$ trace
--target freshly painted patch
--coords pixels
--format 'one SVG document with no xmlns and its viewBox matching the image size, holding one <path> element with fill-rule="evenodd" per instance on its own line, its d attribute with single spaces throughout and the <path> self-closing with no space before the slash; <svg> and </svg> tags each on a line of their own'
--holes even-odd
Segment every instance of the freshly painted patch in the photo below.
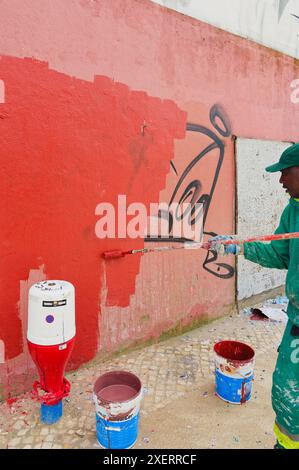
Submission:
<svg viewBox="0 0 299 470">
<path fill-rule="evenodd" d="M 0 364 L 5 362 L 5 345 L 3 341 L 1 339 L 0 341 Z"/>
<path fill-rule="evenodd" d="M 5 85 L 3 80 L 0 80 L 0 103 L 5 103 Z"/>
<path fill-rule="evenodd" d="M 196 253 L 171 253 L 114 262 L 105 268 L 99 254 L 109 249 L 129 249 L 128 240 L 112 245 L 93 236 L 96 222 L 95 209 L 101 201 L 114 203 L 118 194 L 131 194 L 128 202 L 139 201 L 145 203 L 171 199 L 175 189 L 178 199 L 199 194 L 198 180 L 202 185 L 202 194 L 210 205 L 205 232 L 232 233 L 234 217 L 234 153 L 232 135 L 287 141 L 298 141 L 298 108 L 286 97 L 291 90 L 290 83 L 298 76 L 293 59 L 203 23 L 198 27 L 194 20 L 148 2 L 121 0 L 104 3 L 75 0 L 71 14 L 65 2 L 53 9 L 51 0 L 46 0 L 43 9 L 38 8 L 38 0 L 33 0 L 18 6 L 4 1 L 0 22 L 7 33 L 0 38 L 1 52 L 15 57 L 0 57 L 0 78 L 5 85 L 5 102 L 0 105 L 1 156 L 0 220 L 2 228 L 1 240 L 3 251 L 0 280 L 4 293 L 0 314 L 1 338 L 5 344 L 7 361 L 0 369 L 1 381 L 8 386 L 8 374 L 24 377 L 24 384 L 29 380 L 23 334 L 26 319 L 25 296 L 19 302 L 18 287 L 20 280 L 28 279 L 29 270 L 43 265 L 47 277 L 70 279 L 76 286 L 78 294 L 78 341 L 70 363 L 74 367 L 94 357 L 99 343 L 105 351 L 120 348 L 158 336 L 178 323 L 187 324 L 205 314 L 210 317 L 224 314 L 234 303 L 233 261 L 220 262 L 211 256 L 206 260 Z M 217 102 L 217 109 L 225 110 L 230 122 L 231 137 L 219 136 L 219 120 L 209 121 L 209 113 Z M 219 172 L 219 153 L 208 134 L 202 134 L 202 127 L 214 132 L 225 145 L 225 155 Z M 61 34 L 66 13 L 72 15 L 65 34 Z M 191 168 L 198 155 L 203 153 L 204 157 Z M 149 315 L 149 322 L 140 322 L 143 315 Z M 135 248 L 143 248 L 143 243 L 136 243 Z M 186 128 L 186 122 L 196 127 Z M 34 28 L 36 35 L 28 34 Z M 153 30 L 154 23 L 159 34 Z"/>
<path fill-rule="evenodd" d="M 18 308 L 20 279 L 26 279 L 32 266 L 43 265 L 48 278 L 67 279 L 75 285 L 77 294 L 76 305 L 78 338 L 71 360 L 72 368 L 92 358 L 97 351 L 99 333 L 98 328 L 99 305 L 98 296 L 101 289 L 101 252 L 111 247 L 111 240 L 97 240 L 94 231 L 96 221 L 95 208 L 100 201 L 115 202 L 118 194 L 128 194 L 128 202 L 141 201 L 145 204 L 158 200 L 160 190 L 164 185 L 174 151 L 174 139 L 185 137 L 186 115 L 172 101 L 149 97 L 145 92 L 133 91 L 126 86 L 107 77 L 96 77 L 93 84 L 48 69 L 48 64 L 31 59 L 20 59 L 2 56 L 0 63 L 0 75 L 6 86 L 6 100 L 0 111 L 9 114 L 9 119 L 0 120 L 2 139 L 0 153 L 3 177 L 0 189 L 0 221 L 3 228 L 1 238 L 3 249 L 1 280 L 3 296 L 0 314 L 1 338 L 5 343 L 7 360 L 22 354 L 25 349 L 23 332 L 27 314 L 26 295 L 22 301 L 20 318 Z M 136 256 L 127 263 L 109 264 L 106 275 L 108 289 L 107 305 L 127 306 L 135 288 L 135 278 L 139 271 L 140 257 Z M 120 242 L 124 250 L 130 241 L 125 240 Z M 143 241 L 136 240 L 136 248 L 143 247 Z M 145 120 L 148 124 L 142 134 L 141 126 Z M 112 246 L 119 246 L 119 241 L 114 239 Z"/>
</svg>

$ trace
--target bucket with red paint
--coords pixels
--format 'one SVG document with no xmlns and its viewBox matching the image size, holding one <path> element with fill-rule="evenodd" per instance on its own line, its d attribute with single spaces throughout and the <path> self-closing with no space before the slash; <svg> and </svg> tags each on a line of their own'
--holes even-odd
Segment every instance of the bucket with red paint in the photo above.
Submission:
<svg viewBox="0 0 299 470">
<path fill-rule="evenodd" d="M 96 409 L 96 426 L 97 440 L 102 447 L 108 449 L 128 449 L 134 446 L 138 436 L 139 415 L 142 396 L 142 385 L 140 379 L 135 375 L 130 372 L 122 371 L 113 371 L 104 374 L 98 378 L 94 385 L 93 398 Z"/>
<path fill-rule="evenodd" d="M 254 350 L 246 344 L 235 341 L 222 341 L 214 344 L 215 360 L 216 393 L 222 400 L 235 404 L 241 404 L 246 402 L 250 399 L 251 395 L 255 354 Z"/>
</svg>

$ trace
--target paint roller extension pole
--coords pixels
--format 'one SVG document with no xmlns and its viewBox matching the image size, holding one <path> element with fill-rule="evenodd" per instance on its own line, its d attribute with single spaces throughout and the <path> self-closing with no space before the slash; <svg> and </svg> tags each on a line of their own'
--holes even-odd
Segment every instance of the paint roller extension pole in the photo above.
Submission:
<svg viewBox="0 0 299 470">
<path fill-rule="evenodd" d="M 272 234 L 268 235 L 251 237 L 246 239 L 234 239 L 234 238 L 227 240 L 220 241 L 221 243 L 226 245 L 229 244 L 241 244 L 253 242 L 258 241 L 270 241 L 277 240 L 290 239 L 299 238 L 299 232 L 290 232 L 292 233 Z"/>
<path fill-rule="evenodd" d="M 147 253 L 153 252 L 170 251 L 184 249 L 199 249 L 199 248 L 208 250 L 211 249 L 212 244 L 209 241 L 204 243 L 189 243 L 182 246 L 176 247 L 172 247 L 168 246 L 164 247 L 146 248 L 126 251 L 116 250 L 107 251 L 103 252 L 102 257 L 107 260 L 110 259 L 115 259 L 123 257 L 128 254 Z M 241 244 L 253 242 L 258 241 L 267 241 L 289 239 L 299 238 L 299 232 L 291 232 L 293 233 L 274 234 L 266 235 L 262 236 L 250 237 L 246 239 L 240 239 L 234 238 L 226 240 L 220 241 L 220 243 L 225 245 L 232 244 Z"/>
<path fill-rule="evenodd" d="M 184 246 L 174 247 L 167 246 L 150 248 L 146 248 L 126 251 L 116 250 L 114 250 L 103 252 L 102 257 L 107 260 L 110 259 L 115 259 L 123 257 L 128 254 L 147 253 L 154 252 L 169 251 L 187 249 L 196 249 L 201 248 L 208 249 L 209 243 L 205 244 L 199 243 L 190 243 L 186 244 L 185 242 Z M 206 245 L 208 246 L 203 246 Z"/>
</svg>

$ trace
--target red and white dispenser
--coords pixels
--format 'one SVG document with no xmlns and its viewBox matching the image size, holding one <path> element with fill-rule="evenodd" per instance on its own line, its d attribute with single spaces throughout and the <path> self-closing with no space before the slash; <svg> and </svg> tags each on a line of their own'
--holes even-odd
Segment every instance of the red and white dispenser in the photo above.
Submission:
<svg viewBox="0 0 299 470">
<path fill-rule="evenodd" d="M 67 281 L 55 280 L 47 280 L 34 284 L 29 291 L 28 320 L 27 340 L 30 353 L 37 367 L 40 381 L 33 382 L 33 394 L 41 401 L 41 420 L 47 424 L 52 424 L 59 420 L 62 415 L 62 399 L 68 395 L 70 390 L 70 384 L 64 376 L 66 365 L 74 345 L 76 329 L 75 324 L 75 293 L 74 286 Z M 39 389 L 44 390 L 41 396 Z"/>
</svg>

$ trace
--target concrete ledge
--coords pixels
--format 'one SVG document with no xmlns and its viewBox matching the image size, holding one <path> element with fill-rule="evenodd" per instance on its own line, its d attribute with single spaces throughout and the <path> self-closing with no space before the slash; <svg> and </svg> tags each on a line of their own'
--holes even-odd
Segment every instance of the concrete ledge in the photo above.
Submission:
<svg viewBox="0 0 299 470">
<path fill-rule="evenodd" d="M 263 303 L 264 301 L 269 299 L 274 298 L 280 295 L 285 295 L 285 286 L 283 285 L 273 289 L 269 290 L 242 300 L 238 300 L 237 303 L 238 310 L 240 311 L 245 308 L 249 307 L 258 306 L 258 305 Z"/>
</svg>

